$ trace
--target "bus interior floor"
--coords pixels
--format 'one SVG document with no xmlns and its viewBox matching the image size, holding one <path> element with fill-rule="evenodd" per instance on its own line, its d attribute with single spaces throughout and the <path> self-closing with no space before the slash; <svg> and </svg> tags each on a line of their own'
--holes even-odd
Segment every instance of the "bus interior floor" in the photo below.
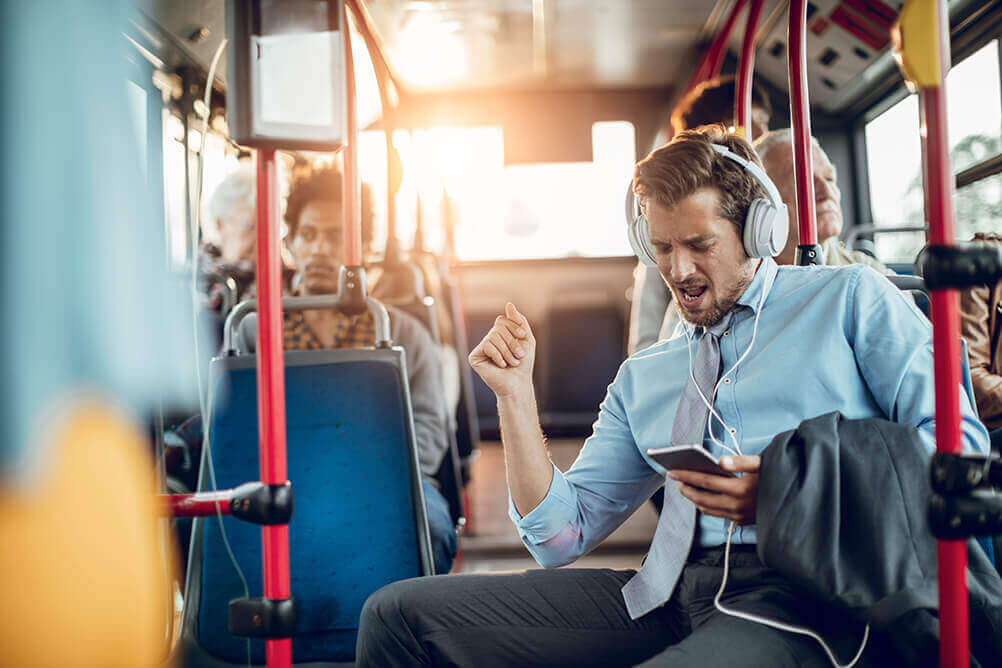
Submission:
<svg viewBox="0 0 1002 668">
<path fill-rule="evenodd" d="M 500 442 L 488 441 L 480 443 L 480 455 L 473 464 L 471 480 L 467 490 L 471 515 L 467 529 L 461 539 L 462 558 L 458 560 L 452 572 L 477 573 L 525 570 L 539 567 L 522 543 L 508 515 L 508 495 L 503 452 Z M 645 503 L 621 526 L 593 551 L 570 566 L 576 568 L 637 569 L 649 547 L 657 522 L 657 515 L 651 504 Z M 547 443 L 552 459 L 559 469 L 567 470 L 577 456 L 584 439 L 552 439 Z"/>
</svg>

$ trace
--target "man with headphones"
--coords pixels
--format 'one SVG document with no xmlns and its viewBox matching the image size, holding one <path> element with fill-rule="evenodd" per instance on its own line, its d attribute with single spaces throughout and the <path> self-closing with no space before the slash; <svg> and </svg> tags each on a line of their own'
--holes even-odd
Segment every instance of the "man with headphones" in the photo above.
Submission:
<svg viewBox="0 0 1002 668">
<path fill-rule="evenodd" d="M 531 377 L 536 345 L 530 324 L 511 303 L 470 357 L 470 363 L 497 396 L 510 494 L 510 514 L 526 547 L 545 569 L 570 563 L 596 546 L 664 484 L 666 502 L 649 552 L 639 570 L 560 569 L 508 574 L 420 578 L 392 584 L 371 596 L 362 612 L 357 665 L 475 665 L 826 666 L 836 662 L 835 654 L 812 629 L 820 628 L 840 648 L 859 645 L 861 632 L 847 617 L 758 561 L 755 528 L 760 452 L 780 433 L 818 415 L 838 410 L 850 418 L 880 417 L 916 427 L 927 449 L 933 450 L 934 391 L 929 321 L 887 281 L 869 267 L 778 267 L 772 257 L 784 248 L 788 227 L 785 206 L 748 143 L 716 126 L 681 134 L 637 164 L 633 186 L 643 213 L 630 224 L 629 236 L 640 259 L 657 267 L 680 307 L 685 335 L 661 342 L 625 360 L 609 389 L 593 431 L 571 469 L 563 473 L 550 462 L 539 424 Z M 663 469 L 648 453 L 649 449 L 696 444 L 706 449 L 729 475 Z M 988 436 L 963 394 L 960 399 L 965 446 L 985 452 Z M 862 665 L 879 665 L 883 645 L 863 638 Z"/>
</svg>

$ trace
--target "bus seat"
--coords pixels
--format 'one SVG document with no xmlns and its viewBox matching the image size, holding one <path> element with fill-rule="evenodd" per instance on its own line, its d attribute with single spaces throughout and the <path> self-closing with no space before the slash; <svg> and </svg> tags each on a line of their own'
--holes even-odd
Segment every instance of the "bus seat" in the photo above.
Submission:
<svg viewBox="0 0 1002 668">
<path fill-rule="evenodd" d="M 599 302 L 595 303 L 562 304 L 550 308 L 548 315 L 550 333 L 548 338 L 547 355 L 549 361 L 545 397 L 546 414 L 543 418 L 551 430 L 558 430 L 577 435 L 587 435 L 597 415 L 598 409 L 625 356 L 625 332 L 623 316 L 615 305 Z M 573 341 L 574 345 L 568 346 L 567 341 Z"/>
<path fill-rule="evenodd" d="M 461 299 L 458 283 L 449 276 L 441 276 L 442 296 L 447 311 L 451 317 L 451 324 L 452 344 L 457 353 L 459 367 L 460 389 L 460 398 L 456 416 L 456 439 L 463 487 L 470 481 L 472 465 L 479 453 L 480 430 L 474 389 L 474 381 L 472 371 L 467 359 L 470 350 L 467 325 L 461 304 Z"/>
<path fill-rule="evenodd" d="M 459 456 L 456 435 L 450 430 L 448 434 L 449 440 L 449 447 L 434 477 L 449 505 L 451 519 L 458 531 L 466 522 L 462 499 L 462 488 L 465 483 L 461 471 L 461 461 Z M 257 324 L 257 313 L 250 313 L 237 324 L 233 342 L 237 351 L 252 353 L 256 352 Z M 435 326 L 435 310 L 434 301 L 429 298 L 412 303 L 415 312 L 411 314 L 424 324 L 431 327 Z M 422 320 L 419 316 L 422 312 L 429 320 Z M 399 308 L 401 306 L 388 302 L 383 302 Z M 434 338 L 435 329 L 428 329 Z"/>
<path fill-rule="evenodd" d="M 394 348 L 285 352 L 288 472 L 294 490 L 295 510 L 289 527 L 291 586 L 298 610 L 298 630 L 293 639 L 293 654 L 297 662 L 353 661 L 360 610 L 368 595 L 389 582 L 432 573 L 431 549 L 413 433 L 410 401 L 403 350 Z M 247 664 L 247 639 L 232 636 L 228 630 L 228 601 L 245 595 L 239 577 L 230 559 L 218 518 L 195 519 L 185 599 L 184 632 L 185 665 Z M 210 448 L 204 449 L 200 489 L 209 489 L 208 463 L 210 455 L 219 489 L 258 479 L 256 356 L 244 354 L 213 359 L 210 406 Z M 263 592 L 260 527 L 227 517 L 222 520 L 229 545 L 248 583 L 251 597 Z M 251 640 L 251 661 L 264 662 L 264 641 Z"/>
<path fill-rule="evenodd" d="M 441 341 L 435 300 L 431 297 L 417 297 L 405 299 L 380 299 L 384 304 L 394 307 L 411 315 L 424 325 L 436 344 Z"/>
<path fill-rule="evenodd" d="M 909 293 L 914 299 L 916 304 L 926 317 L 931 319 L 931 306 L 929 298 L 929 294 L 922 277 L 908 274 L 890 274 L 885 277 L 900 290 Z"/>
</svg>

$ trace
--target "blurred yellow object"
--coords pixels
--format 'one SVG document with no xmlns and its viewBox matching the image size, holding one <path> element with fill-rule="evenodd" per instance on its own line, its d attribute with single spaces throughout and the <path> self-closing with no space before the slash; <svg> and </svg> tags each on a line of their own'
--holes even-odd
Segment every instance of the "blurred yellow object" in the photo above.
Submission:
<svg viewBox="0 0 1002 668">
<path fill-rule="evenodd" d="M 155 509 L 153 469 L 142 434 L 122 416 L 96 403 L 77 403 L 63 410 L 46 430 L 45 466 L 29 489 L 0 489 L 0 589 L 5 596 L 0 615 L 0 666 L 161 666 L 167 650 L 169 600 L 176 562 L 172 540 L 163 541 L 168 555 L 161 555 Z"/>
</svg>

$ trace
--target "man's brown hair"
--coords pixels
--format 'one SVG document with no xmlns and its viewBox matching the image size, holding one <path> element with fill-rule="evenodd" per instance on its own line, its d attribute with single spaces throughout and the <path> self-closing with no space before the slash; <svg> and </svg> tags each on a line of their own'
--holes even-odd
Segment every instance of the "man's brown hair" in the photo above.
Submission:
<svg viewBox="0 0 1002 668">
<path fill-rule="evenodd" d="M 750 145 L 743 139 L 727 132 L 723 125 L 717 124 L 679 133 L 672 141 L 656 150 L 635 166 L 633 189 L 646 215 L 649 202 L 653 200 L 666 209 L 670 209 L 698 190 L 709 187 L 717 188 L 720 196 L 719 215 L 733 223 L 742 237 L 748 209 L 755 198 L 767 198 L 765 190 L 744 167 L 714 150 L 712 144 L 722 145 L 738 156 L 761 166 L 759 159 Z"/>
<path fill-rule="evenodd" d="M 705 81 L 688 93 L 677 105 L 671 116 L 671 125 L 676 134 L 697 127 L 714 123 L 722 123 L 729 126 L 733 123 L 736 88 L 734 75 L 729 75 Z M 772 109 L 767 93 L 760 84 L 752 84 L 752 106 L 761 108 L 771 117 Z"/>
</svg>

